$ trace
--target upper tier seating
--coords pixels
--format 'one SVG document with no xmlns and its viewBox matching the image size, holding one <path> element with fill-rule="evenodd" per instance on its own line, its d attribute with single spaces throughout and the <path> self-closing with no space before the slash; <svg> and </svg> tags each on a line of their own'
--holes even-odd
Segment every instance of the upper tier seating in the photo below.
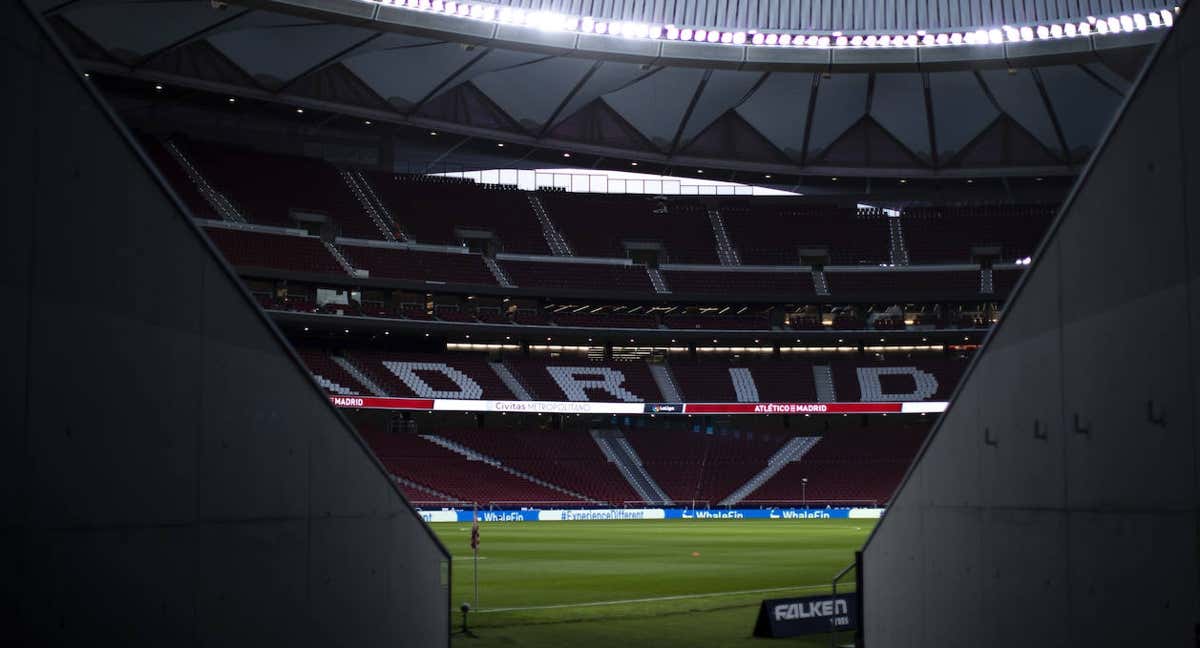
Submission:
<svg viewBox="0 0 1200 648">
<path fill-rule="evenodd" d="M 458 228 L 489 231 L 496 235 L 504 251 L 524 254 L 550 254 L 539 223 L 525 192 L 484 187 L 472 182 L 454 181 L 454 179 L 403 175 L 375 172 L 363 172 L 376 193 L 408 235 L 420 243 L 458 245 L 462 239 L 454 232 Z"/>
<path fill-rule="evenodd" d="M 787 440 L 782 436 L 747 438 L 735 437 L 727 433 L 711 435 L 696 431 L 658 430 L 638 430 L 626 430 L 625 435 L 638 454 L 647 470 L 669 497 L 681 505 L 715 505 L 765 467 L 767 459 Z"/>
<path fill-rule="evenodd" d="M 882 270 L 866 272 L 840 272 L 827 270 L 825 274 L 830 293 L 835 298 L 853 298 L 908 302 L 929 298 L 944 298 L 957 297 L 967 299 L 980 299 L 981 282 L 979 270 L 927 271 L 897 270 Z"/>
<path fill-rule="evenodd" d="M 850 505 L 857 504 L 883 505 L 888 502 L 918 450 L 928 430 L 928 426 L 921 424 L 892 426 L 880 423 L 875 419 L 871 426 L 855 429 L 840 429 L 828 433 L 798 462 L 790 463 L 746 498 L 745 503 L 799 504 L 803 496 L 809 505 L 840 504 Z M 807 483 L 801 488 L 801 479 L 807 479 Z"/>
<path fill-rule="evenodd" d="M 362 238 L 381 238 L 381 232 L 364 210 L 332 164 L 320 159 L 258 152 L 213 143 L 190 141 L 183 146 L 212 185 L 232 200 L 246 219 L 253 223 L 283 226 L 296 226 L 291 210 L 322 214 L 338 225 L 343 235 Z"/>
<path fill-rule="evenodd" d="M 346 353 L 347 358 L 390 396 L 432 398 L 491 399 L 512 400 L 516 399 L 488 364 L 484 356 L 462 353 L 448 354 L 393 353 L 381 351 L 355 351 Z M 395 366 L 384 363 L 407 363 L 403 366 L 404 378 L 396 373 Z"/>
<path fill-rule="evenodd" d="M 551 219 L 562 232 L 577 256 L 627 257 L 623 241 L 654 242 L 662 244 L 668 262 L 683 263 L 716 264 L 718 260 L 712 229 L 704 206 L 696 203 L 665 202 L 646 196 L 628 196 L 566 193 L 541 193 L 541 199 Z"/>
<path fill-rule="evenodd" d="M 578 506 L 583 501 L 502 470 L 482 461 L 474 461 L 414 434 L 403 433 L 395 434 L 360 423 L 359 430 L 388 470 L 398 476 L 469 502 L 484 504 L 547 504 L 557 502 Z"/>
<path fill-rule="evenodd" d="M 353 267 L 369 270 L 371 276 L 407 280 L 475 284 L 496 286 L 496 281 L 485 265 L 481 256 L 477 254 L 448 253 L 419 251 L 393 247 L 342 245 L 340 249 Z"/>
<path fill-rule="evenodd" d="M 701 359 L 696 361 L 672 360 L 671 367 L 673 375 L 686 402 L 738 402 L 730 368 L 740 368 L 747 370 L 752 378 L 760 402 L 814 402 L 817 398 L 811 361 L 804 359 L 770 359 L 729 361 L 714 357 Z"/>
<path fill-rule="evenodd" d="M 765 314 L 757 313 L 747 313 L 739 315 L 730 314 L 719 315 L 696 314 L 692 315 L 680 314 L 681 315 L 671 314 L 663 316 L 663 323 L 667 328 L 689 330 L 767 330 L 771 328 L 769 317 Z"/>
<path fill-rule="evenodd" d="M 910 259 L 913 264 L 946 262 L 953 263 L 970 262 L 972 247 L 1000 247 L 1000 261 L 1009 262 L 1032 255 L 1056 213 L 1058 207 L 1043 205 L 1002 205 L 998 206 L 932 207 L 909 208 L 903 212 L 902 221 Z"/>
<path fill-rule="evenodd" d="M 638 500 L 638 496 L 614 465 L 607 460 L 595 442 L 587 432 L 578 430 L 538 430 L 471 429 L 467 430 L 438 430 L 439 434 L 485 455 L 500 459 L 504 464 L 548 482 L 564 486 L 589 497 L 617 506 Z"/>
<path fill-rule="evenodd" d="M 219 227 L 208 227 L 203 230 L 233 266 L 270 268 L 302 272 L 325 273 L 343 275 L 347 274 L 317 237 L 282 234 L 270 234 L 245 230 L 228 229 Z"/>
<path fill-rule="evenodd" d="M 556 401 L 628 402 L 660 402 L 664 400 L 645 362 L 622 362 L 600 363 L 583 358 L 506 358 L 505 363 L 514 372 L 536 399 Z"/>
<path fill-rule="evenodd" d="M 723 221 L 743 264 L 796 265 L 801 261 L 797 251 L 803 248 L 826 248 L 832 265 L 888 264 L 889 231 L 886 217 L 880 212 L 827 206 L 799 205 L 776 199 L 732 199 L 720 206 Z"/>
<path fill-rule="evenodd" d="M 630 291 L 648 293 L 654 293 L 646 268 L 641 265 L 626 265 L 503 260 L 499 263 L 514 285 L 524 288 L 545 288 L 584 291 Z"/>
<path fill-rule="evenodd" d="M 742 296 L 776 295 L 782 300 L 812 298 L 816 295 L 811 272 L 765 272 L 733 271 L 712 269 L 703 271 L 663 270 L 665 280 L 672 293 L 721 296 L 727 298 Z"/>
</svg>

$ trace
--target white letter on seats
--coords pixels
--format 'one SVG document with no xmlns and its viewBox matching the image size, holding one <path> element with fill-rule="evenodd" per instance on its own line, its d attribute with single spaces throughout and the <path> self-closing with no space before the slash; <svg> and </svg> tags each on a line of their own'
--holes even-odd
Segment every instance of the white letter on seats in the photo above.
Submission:
<svg viewBox="0 0 1200 648">
<path fill-rule="evenodd" d="M 918 401 L 927 399 L 934 395 L 939 387 L 936 377 L 929 373 L 913 367 L 858 367 L 857 371 L 862 401 L 870 402 Z M 884 393 L 879 378 L 883 375 L 911 375 L 915 382 L 915 390 L 910 393 Z"/>
<path fill-rule="evenodd" d="M 462 372 L 443 363 L 411 362 L 386 361 L 382 363 L 419 397 L 439 399 L 482 399 L 483 391 L 479 384 Z M 436 390 L 417 374 L 417 370 L 424 371 L 437 372 L 443 375 L 459 387 L 458 391 L 446 391 Z"/>
<path fill-rule="evenodd" d="M 622 386 L 625 381 L 623 373 L 617 370 L 605 367 L 573 367 L 551 366 L 546 369 L 570 401 L 590 401 L 585 390 L 589 388 L 602 390 L 625 402 L 642 402 L 640 398 Z"/>
</svg>

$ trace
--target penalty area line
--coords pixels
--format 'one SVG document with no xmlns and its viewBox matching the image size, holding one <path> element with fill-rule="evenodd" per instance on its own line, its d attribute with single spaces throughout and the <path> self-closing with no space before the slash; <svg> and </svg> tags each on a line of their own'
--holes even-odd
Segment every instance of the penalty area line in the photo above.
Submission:
<svg viewBox="0 0 1200 648">
<path fill-rule="evenodd" d="M 830 587 L 827 584 L 805 585 L 719 592 L 617 600 L 516 607 L 492 608 L 475 610 L 475 614 L 488 613 L 576 608 L 607 606 L 629 604 L 694 599 L 788 591 L 810 590 Z"/>
</svg>

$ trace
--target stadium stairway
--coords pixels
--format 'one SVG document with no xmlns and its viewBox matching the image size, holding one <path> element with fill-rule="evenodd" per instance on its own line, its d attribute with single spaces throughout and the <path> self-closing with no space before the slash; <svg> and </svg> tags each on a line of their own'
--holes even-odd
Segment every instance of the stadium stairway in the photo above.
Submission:
<svg viewBox="0 0 1200 648">
<path fill-rule="evenodd" d="M 347 359 L 339 356 L 330 356 L 333 361 L 361 384 L 367 388 L 374 396 L 388 396 L 387 392 L 384 390 L 365 373 Z"/>
<path fill-rule="evenodd" d="M 564 494 L 576 499 L 596 505 L 605 505 L 606 503 L 596 499 L 588 497 L 578 492 L 551 483 L 506 465 L 498 459 L 480 453 L 462 444 L 437 435 L 427 434 L 421 437 L 446 449 L 464 456 L 469 460 L 480 461 L 510 474 L 541 486 Z"/>
<path fill-rule="evenodd" d="M 668 505 L 673 504 L 671 500 L 644 467 L 636 452 L 624 437 L 620 430 L 592 430 L 591 435 L 606 457 L 615 464 L 622 475 L 645 502 Z"/>
<path fill-rule="evenodd" d="M 667 364 L 648 364 L 649 370 L 665 401 L 674 403 L 683 402 L 678 386 L 673 377 Z"/>
<path fill-rule="evenodd" d="M 534 400 L 530 393 L 525 387 L 509 369 L 508 367 L 501 362 L 489 362 L 488 364 L 505 386 L 515 395 L 521 400 L 529 401 Z"/>
<path fill-rule="evenodd" d="M 214 188 L 177 143 L 170 139 L 165 139 L 163 143 L 163 147 L 179 165 L 196 188 L 222 218 L 227 221 L 245 224 L 247 220 L 225 195 Z"/>
<path fill-rule="evenodd" d="M 390 228 L 385 221 L 376 204 L 367 193 L 364 186 L 365 181 L 360 174 L 342 169 L 338 173 L 358 202 L 363 211 L 375 225 L 384 240 L 394 242 L 398 240 L 393 232 L 394 222 Z"/>
<path fill-rule="evenodd" d="M 780 471 L 785 466 L 790 463 L 798 462 L 820 441 L 820 437 L 795 437 L 787 442 L 769 458 L 766 467 L 718 503 L 723 506 L 733 505 L 740 502 Z"/>
</svg>

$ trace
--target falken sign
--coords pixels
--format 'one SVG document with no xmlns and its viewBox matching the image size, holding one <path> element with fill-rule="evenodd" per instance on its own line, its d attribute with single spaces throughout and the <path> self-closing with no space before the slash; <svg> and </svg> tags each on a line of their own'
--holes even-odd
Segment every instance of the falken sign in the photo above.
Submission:
<svg viewBox="0 0 1200 648">
<path fill-rule="evenodd" d="M 830 632 L 836 630 L 852 630 L 858 628 L 858 603 L 856 594 L 833 595 L 822 595 L 798 598 L 770 599 L 762 601 L 754 630 L 754 637 L 787 637 Z"/>
</svg>

